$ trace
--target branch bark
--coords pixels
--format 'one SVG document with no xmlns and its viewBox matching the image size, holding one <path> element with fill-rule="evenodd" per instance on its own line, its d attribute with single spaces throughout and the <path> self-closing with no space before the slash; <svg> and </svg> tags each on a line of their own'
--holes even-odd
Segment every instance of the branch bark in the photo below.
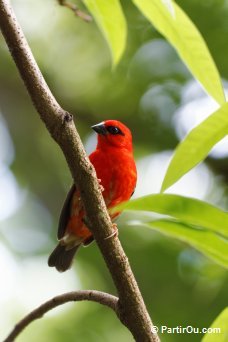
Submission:
<svg viewBox="0 0 228 342">
<path fill-rule="evenodd" d="M 118 316 L 122 323 L 126 325 L 133 335 L 136 341 L 144 342 L 149 341 L 159 341 L 157 334 L 152 331 L 152 323 L 127 258 L 120 243 L 118 237 L 107 239 L 113 232 L 112 224 L 105 205 L 96 176 L 95 170 L 89 161 L 73 121 L 73 116 L 60 107 L 47 85 L 32 54 L 25 37 L 8 0 L 0 0 L 0 27 L 9 49 L 36 109 L 54 140 L 58 143 L 64 154 L 76 185 L 80 192 L 87 216 L 87 221 L 108 267 L 118 292 L 119 299 L 118 306 Z"/>
<path fill-rule="evenodd" d="M 92 17 L 80 10 L 76 5 L 77 4 L 74 4 L 70 2 L 63 0 L 57 0 L 60 5 L 68 8 L 73 11 L 74 14 L 82 19 L 87 22 L 88 22 L 92 21 Z"/>
<path fill-rule="evenodd" d="M 41 305 L 35 309 L 26 316 L 19 322 L 17 323 L 12 331 L 3 342 L 10 342 L 14 341 L 17 336 L 31 323 L 35 320 L 43 317 L 44 314 L 60 305 L 73 301 L 81 301 L 86 300 L 96 302 L 109 307 L 116 312 L 117 310 L 118 298 L 112 295 L 103 292 L 92 290 L 81 290 L 83 291 L 78 291 L 66 293 L 55 297 Z"/>
</svg>

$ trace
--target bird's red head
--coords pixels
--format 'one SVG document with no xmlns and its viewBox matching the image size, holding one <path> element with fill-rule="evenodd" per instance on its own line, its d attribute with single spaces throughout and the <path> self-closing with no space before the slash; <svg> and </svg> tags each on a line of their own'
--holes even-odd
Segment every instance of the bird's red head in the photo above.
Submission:
<svg viewBox="0 0 228 342">
<path fill-rule="evenodd" d="M 132 137 L 131 132 L 124 124 L 119 121 L 115 120 L 107 120 L 105 121 L 100 123 L 96 125 L 92 126 L 92 128 L 98 135 L 98 142 L 97 147 L 100 148 L 104 149 L 111 146 L 113 147 L 129 149 L 127 150 L 132 151 Z"/>
</svg>

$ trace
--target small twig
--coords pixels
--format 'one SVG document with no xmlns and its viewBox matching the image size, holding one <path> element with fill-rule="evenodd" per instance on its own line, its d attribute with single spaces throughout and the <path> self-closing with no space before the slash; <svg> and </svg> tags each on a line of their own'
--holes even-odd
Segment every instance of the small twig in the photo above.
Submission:
<svg viewBox="0 0 228 342">
<path fill-rule="evenodd" d="M 112 295 L 103 292 L 92 290 L 85 290 L 83 291 L 78 291 L 66 293 L 55 297 L 36 308 L 16 324 L 14 328 L 11 332 L 6 338 L 3 342 L 13 342 L 18 335 L 32 322 L 37 319 L 41 318 L 44 314 L 58 306 L 73 301 L 81 301 L 86 300 L 96 302 L 109 307 L 117 313 L 118 298 Z"/>
<path fill-rule="evenodd" d="M 80 17 L 82 19 L 87 22 L 91 22 L 92 21 L 92 17 L 86 13 L 80 10 L 77 6 L 77 5 L 67 1 L 63 0 L 57 0 L 60 5 L 68 8 L 72 10 L 76 16 Z"/>
</svg>

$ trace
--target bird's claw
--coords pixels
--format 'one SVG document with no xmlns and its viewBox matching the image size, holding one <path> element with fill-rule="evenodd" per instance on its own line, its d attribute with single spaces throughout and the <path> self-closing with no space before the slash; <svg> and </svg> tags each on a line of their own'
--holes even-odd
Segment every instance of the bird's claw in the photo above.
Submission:
<svg viewBox="0 0 228 342">
<path fill-rule="evenodd" d="M 101 179 L 98 178 L 98 181 L 101 192 L 105 191 L 104 190 L 104 188 L 101 184 Z"/>
<path fill-rule="evenodd" d="M 113 223 L 112 226 L 114 230 L 114 232 L 103 240 L 107 240 L 113 237 L 117 237 L 118 235 L 118 231 L 117 224 L 115 223 Z"/>
<path fill-rule="evenodd" d="M 100 184 L 100 189 L 102 193 L 104 191 L 104 187 Z"/>
</svg>

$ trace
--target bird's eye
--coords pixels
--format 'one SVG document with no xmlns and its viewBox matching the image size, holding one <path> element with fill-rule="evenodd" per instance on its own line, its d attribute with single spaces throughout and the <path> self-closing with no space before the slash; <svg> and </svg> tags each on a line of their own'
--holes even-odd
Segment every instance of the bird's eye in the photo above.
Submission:
<svg viewBox="0 0 228 342">
<path fill-rule="evenodd" d="M 121 134 L 119 135 L 124 135 L 123 133 L 118 127 L 114 126 L 109 126 L 105 128 L 107 129 L 107 130 L 110 134 L 114 135 Z"/>
</svg>

